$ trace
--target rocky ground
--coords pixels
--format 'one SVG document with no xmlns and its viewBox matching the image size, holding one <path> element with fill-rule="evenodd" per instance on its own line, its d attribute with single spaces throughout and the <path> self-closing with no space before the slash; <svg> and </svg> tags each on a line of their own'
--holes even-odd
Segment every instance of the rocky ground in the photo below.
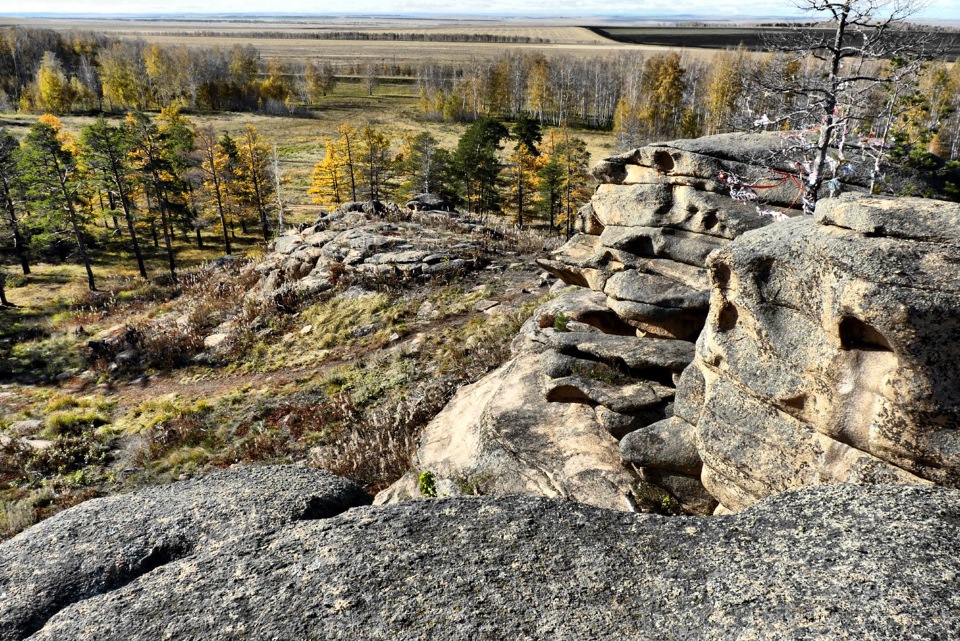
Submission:
<svg viewBox="0 0 960 641">
<path fill-rule="evenodd" d="M 960 492 L 938 488 L 832 485 L 773 496 L 735 516 L 703 518 L 630 514 L 536 497 L 433 499 L 386 507 L 358 507 L 371 500 L 360 489 L 319 471 L 262 468 L 226 472 L 129 496 L 95 500 L 51 518 L 0 547 L 0 639 L 192 640 L 263 639 L 596 639 L 611 636 L 629 639 L 946 639 L 960 635 L 960 548 Z"/>
<path fill-rule="evenodd" d="M 419 431 L 460 385 L 475 380 L 503 361 L 510 338 L 553 281 L 526 258 L 558 243 L 554 236 L 516 230 L 445 211 L 406 212 L 380 204 L 330 213 L 277 239 L 272 251 L 255 261 L 224 259 L 181 277 L 181 287 L 156 293 L 147 302 L 112 303 L 95 313 L 80 311 L 60 322 L 51 341 L 76 364 L 47 382 L 26 379 L 3 386 L 0 397 L 0 535 L 8 536 L 58 509 L 98 495 L 127 491 L 140 485 L 189 477 L 240 462 L 297 462 L 329 467 L 377 491 L 405 473 Z"/>
<path fill-rule="evenodd" d="M 361 462 L 394 456 L 392 484 L 354 483 L 310 466 L 238 467 L 199 479 L 91 501 L 67 510 L 0 544 L 0 639 L 544 639 L 950 639 L 960 635 L 957 343 L 960 206 L 938 201 L 868 197 L 854 175 L 841 196 L 821 201 L 815 216 L 798 215 L 795 194 L 785 180 L 755 199 L 743 196 L 771 171 L 771 136 L 732 135 L 653 145 L 607 160 L 594 171 L 602 186 L 580 216 L 579 234 L 539 263 L 558 283 L 485 243 L 512 241 L 443 213 L 393 221 L 389 212 L 342 212 L 279 240 L 275 252 L 244 272 L 251 280 L 240 298 L 248 311 L 208 325 L 197 360 L 211 364 L 275 325 L 257 320 L 270 308 L 298 319 L 267 340 L 284 354 L 309 341 L 367 326 L 367 303 L 375 281 L 406 292 L 408 315 L 379 315 L 370 332 L 384 357 L 323 383 L 324 400 L 309 407 L 321 421 L 304 425 L 305 405 L 284 405 L 278 438 L 303 441 L 301 464 L 387 479 L 382 468 L 342 465 L 359 453 Z M 441 298 L 414 296 L 447 266 L 462 280 L 514 273 L 513 297 L 480 288 L 443 311 Z M 473 376 L 451 377 L 441 350 L 452 341 L 464 346 Z M 318 345 L 326 358 L 358 358 L 359 341 Z M 407 401 L 438 379 L 449 383 L 431 404 Z M 341 313 L 296 307 L 313 296 L 327 297 Z M 398 402 L 364 414 L 364 400 L 389 398 L 396 386 Z M 393 442 L 402 423 L 404 447 L 371 449 L 368 444 Z M 469 234 L 470 242 L 438 242 L 448 233 Z M 480 347 L 498 343 L 502 351 L 485 358 Z M 257 357 L 269 364 L 278 354 L 267 349 Z M 203 406 L 186 417 L 202 425 Z"/>
</svg>

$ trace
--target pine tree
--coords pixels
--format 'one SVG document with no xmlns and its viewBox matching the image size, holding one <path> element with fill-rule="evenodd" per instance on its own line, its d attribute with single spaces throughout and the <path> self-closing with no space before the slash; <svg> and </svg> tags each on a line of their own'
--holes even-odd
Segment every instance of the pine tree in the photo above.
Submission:
<svg viewBox="0 0 960 641">
<path fill-rule="evenodd" d="M 137 112 L 127 115 L 124 126 L 131 145 L 131 157 L 133 161 L 133 169 L 137 172 L 146 197 L 149 211 L 150 197 L 151 192 L 160 214 L 161 225 L 171 278 L 176 279 L 176 260 L 172 242 L 172 227 L 169 214 L 168 196 L 166 190 L 166 178 L 170 167 L 166 159 L 163 136 L 158 126 L 147 115 Z"/>
<path fill-rule="evenodd" d="M 22 192 L 23 186 L 18 165 L 18 158 L 20 154 L 20 146 L 18 140 L 4 127 L 0 132 L 0 207 L 4 212 L 6 221 L 9 226 L 16 254 L 24 275 L 30 274 L 29 253 L 26 239 L 22 231 L 16 205 L 17 196 Z"/>
<path fill-rule="evenodd" d="M 461 137 L 454 153 L 454 167 L 463 191 L 467 206 L 480 214 L 501 211 L 501 197 L 498 182 L 501 164 L 497 153 L 502 149 L 500 142 L 510 134 L 504 125 L 493 118 L 481 117 L 468 128 Z"/>
<path fill-rule="evenodd" d="M 96 291 L 96 286 L 83 230 L 86 222 L 78 205 L 77 194 L 81 179 L 74 153 L 75 143 L 62 129 L 60 121 L 52 115 L 45 115 L 32 125 L 24 140 L 19 161 L 19 168 L 32 205 L 45 215 L 48 227 L 58 227 L 64 222 L 69 224 L 86 271 L 89 290 Z"/>
<path fill-rule="evenodd" d="M 128 232 L 140 275 L 147 279 L 147 273 L 138 239 L 132 211 L 131 196 L 134 190 L 134 182 L 130 165 L 130 155 L 133 149 L 133 143 L 127 130 L 112 126 L 101 116 L 94 123 L 84 127 L 81 133 L 80 159 L 91 172 L 94 184 L 108 192 L 119 201 L 127 226 Z"/>
<path fill-rule="evenodd" d="M 456 198 L 451 191 L 450 166 L 452 159 L 449 151 L 438 146 L 438 141 L 428 132 L 404 135 L 404 143 L 396 156 L 396 168 L 402 179 L 401 188 L 404 194 L 411 197 L 423 193 L 431 193 L 440 195 L 451 201 Z"/>
</svg>

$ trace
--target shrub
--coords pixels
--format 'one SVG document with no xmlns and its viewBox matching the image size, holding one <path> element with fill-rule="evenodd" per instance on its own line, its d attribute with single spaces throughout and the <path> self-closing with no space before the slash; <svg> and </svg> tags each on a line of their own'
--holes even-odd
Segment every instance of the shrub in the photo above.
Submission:
<svg viewBox="0 0 960 641">
<path fill-rule="evenodd" d="M 428 470 L 421 473 L 418 479 L 418 488 L 422 496 L 426 498 L 436 498 L 437 496 L 436 478 L 433 472 Z"/>
</svg>

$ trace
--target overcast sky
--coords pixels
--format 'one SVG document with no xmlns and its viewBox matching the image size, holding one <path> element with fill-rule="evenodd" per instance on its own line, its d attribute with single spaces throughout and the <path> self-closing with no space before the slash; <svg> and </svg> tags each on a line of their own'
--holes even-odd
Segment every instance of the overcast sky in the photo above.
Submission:
<svg viewBox="0 0 960 641">
<path fill-rule="evenodd" d="M 724 17 L 785 15 L 796 14 L 789 0 L 689 0 L 679 3 L 660 0 L 637 0 L 613 3 L 608 0 L 579 0 L 560 3 L 555 0 L 473 0 L 468 3 L 452 3 L 448 0 L 353 0 L 349 2 L 325 0 L 122 0 L 0 0 L 0 14 L 85 13 L 114 14 L 147 13 L 279 13 L 336 15 L 366 13 L 398 15 L 407 13 L 476 14 L 511 16 L 551 16 L 652 15 L 663 16 L 677 13 Z M 960 20 L 960 0 L 934 0 L 917 16 L 931 19 Z"/>
</svg>

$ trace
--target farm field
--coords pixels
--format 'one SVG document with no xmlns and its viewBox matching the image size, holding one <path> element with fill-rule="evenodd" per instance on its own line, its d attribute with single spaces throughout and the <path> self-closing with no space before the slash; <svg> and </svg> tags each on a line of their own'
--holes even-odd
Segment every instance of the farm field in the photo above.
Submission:
<svg viewBox="0 0 960 641">
<path fill-rule="evenodd" d="M 559 55 L 612 56 L 621 52 L 638 50 L 665 51 L 673 46 L 641 45 L 618 41 L 583 26 L 542 22 L 520 22 L 497 20 L 439 20 L 327 19 L 233 21 L 227 20 L 200 20 L 192 21 L 38 18 L 7 18 L 0 19 L 0 27 L 13 25 L 56 30 L 62 32 L 95 32 L 122 38 L 139 39 L 156 44 L 230 48 L 236 44 L 253 45 L 267 58 L 288 61 L 386 61 L 396 64 L 418 63 L 427 60 L 452 63 L 494 59 L 501 55 L 506 47 L 528 53 L 540 53 L 548 57 Z M 427 38 L 428 41 L 398 40 L 318 39 L 332 34 L 347 32 L 374 34 L 392 33 Z M 469 38 L 489 37 L 500 41 L 490 42 L 442 41 L 459 36 Z"/>
<path fill-rule="evenodd" d="M 765 47 L 765 40 L 789 42 L 794 32 L 791 28 L 781 27 L 702 26 L 696 27 L 683 26 L 673 27 L 656 26 L 658 27 L 594 27 L 590 29 L 598 35 L 619 42 L 648 47 L 682 48 L 689 49 L 715 49 L 734 48 L 741 46 L 753 50 L 759 50 Z M 960 33 L 949 32 L 942 35 L 946 55 L 951 58 L 960 55 Z M 816 30 L 827 39 L 833 31 L 826 29 Z"/>
</svg>

